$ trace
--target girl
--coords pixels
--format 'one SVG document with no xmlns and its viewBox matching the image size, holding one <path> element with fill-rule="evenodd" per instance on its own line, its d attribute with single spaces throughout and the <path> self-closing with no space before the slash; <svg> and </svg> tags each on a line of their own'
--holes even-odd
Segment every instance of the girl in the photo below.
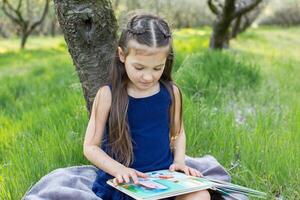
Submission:
<svg viewBox="0 0 300 200">
<path fill-rule="evenodd" d="M 105 200 L 118 200 L 123 199 L 127 200 L 133 199 L 106 184 L 107 180 L 113 178 L 115 184 L 132 181 L 138 184 L 138 177 L 147 177 L 144 172 L 163 169 L 178 170 L 194 176 L 202 176 L 200 172 L 185 165 L 185 144 L 186 140 L 182 117 L 182 97 L 179 89 L 172 81 L 171 75 L 173 60 L 172 37 L 169 26 L 162 18 L 149 14 L 142 14 L 133 16 L 121 34 L 114 62 L 111 69 L 110 84 L 100 88 L 95 98 L 84 141 L 84 154 L 87 159 L 99 168 L 98 174 L 92 188 L 96 195 Z M 207 200 L 211 197 L 207 190 L 196 192 L 176 197 L 176 200 L 186 199 Z"/>
</svg>

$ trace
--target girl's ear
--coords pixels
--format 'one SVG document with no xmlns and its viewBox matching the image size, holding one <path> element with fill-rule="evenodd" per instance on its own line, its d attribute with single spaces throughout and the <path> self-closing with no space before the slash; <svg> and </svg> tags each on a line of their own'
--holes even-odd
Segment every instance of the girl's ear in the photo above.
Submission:
<svg viewBox="0 0 300 200">
<path fill-rule="evenodd" d="M 118 49 L 118 53 L 120 61 L 123 63 L 125 62 L 125 55 L 121 47 L 119 45 Z"/>
</svg>

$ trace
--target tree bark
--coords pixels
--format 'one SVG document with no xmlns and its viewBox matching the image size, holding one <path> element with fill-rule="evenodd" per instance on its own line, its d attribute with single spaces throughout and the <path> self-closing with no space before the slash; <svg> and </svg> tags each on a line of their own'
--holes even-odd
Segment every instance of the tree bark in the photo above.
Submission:
<svg viewBox="0 0 300 200">
<path fill-rule="evenodd" d="M 231 38 L 236 38 L 237 34 L 240 32 L 241 20 L 241 16 L 238 16 L 234 22 L 233 21 L 231 33 Z"/>
<path fill-rule="evenodd" d="M 236 38 L 238 34 L 239 34 L 247 30 L 252 24 L 256 19 L 267 4 L 269 2 L 264 2 L 262 1 L 261 3 L 257 5 L 254 9 L 245 14 L 237 16 L 235 20 L 233 21 L 231 29 L 232 29 L 230 38 Z"/>
<path fill-rule="evenodd" d="M 21 39 L 21 49 L 24 49 L 25 48 L 25 44 L 26 44 L 29 34 L 25 33 L 27 32 L 22 32 Z"/>
<path fill-rule="evenodd" d="M 225 3 L 225 4 L 221 13 L 218 12 L 217 18 L 213 26 L 213 30 L 210 41 L 210 47 L 214 49 L 222 49 L 227 47 L 229 42 L 229 29 L 231 22 L 231 15 L 234 11 L 235 7 L 234 8 L 235 0 L 226 0 Z"/>
<path fill-rule="evenodd" d="M 90 114 L 94 98 L 100 86 L 108 81 L 108 70 L 111 64 L 116 48 L 116 39 L 117 23 L 110 1 L 106 0 L 54 0 L 58 20 L 64 35 L 65 40 L 68 46 L 68 49 L 76 68 L 82 87 L 87 109 Z"/>
<path fill-rule="evenodd" d="M 210 40 L 210 48 L 215 49 L 219 49 L 228 48 L 230 39 L 237 34 L 242 30 L 240 26 L 241 22 L 240 20 L 244 15 L 258 6 L 258 4 L 262 2 L 262 0 L 250 0 L 238 2 L 245 4 L 242 6 L 238 6 L 237 0 L 225 0 L 223 4 L 220 0 L 208 0 L 207 2 L 210 9 L 216 16 L 216 20 L 214 21 L 213 28 Z M 251 24 L 245 24 L 244 28 L 246 29 Z M 234 33 L 231 35 L 231 28 L 233 28 Z M 232 25 L 232 23 L 234 20 L 236 24 Z"/>
</svg>

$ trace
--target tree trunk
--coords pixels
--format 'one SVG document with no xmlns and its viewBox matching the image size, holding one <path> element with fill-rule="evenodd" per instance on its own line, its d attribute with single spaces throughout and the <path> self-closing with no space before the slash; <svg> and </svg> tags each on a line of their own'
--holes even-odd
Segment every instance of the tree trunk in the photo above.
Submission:
<svg viewBox="0 0 300 200">
<path fill-rule="evenodd" d="M 30 34 L 28 31 L 28 22 L 24 22 L 24 23 L 21 29 L 21 42 L 20 47 L 21 49 L 25 49 L 25 44 L 26 46 L 27 39 Z"/>
<path fill-rule="evenodd" d="M 232 13 L 234 13 L 235 9 L 235 0 L 226 0 L 224 4 L 222 13 L 219 13 L 215 22 L 214 22 L 212 35 L 211 36 L 210 44 L 210 48 L 217 49 L 222 49 L 228 47 L 229 43 L 229 28 L 231 23 L 232 17 Z"/>
<path fill-rule="evenodd" d="M 108 68 L 110 67 L 116 47 L 116 37 L 117 23 L 109 0 L 87 0 L 83 1 L 73 0 L 54 0 L 58 20 L 64 35 L 65 40 L 68 46 L 69 53 L 70 53 L 81 83 L 86 104 L 89 115 L 91 110 L 94 98 L 100 86 L 108 81 Z"/>
<path fill-rule="evenodd" d="M 24 13 L 21 8 L 23 4 L 23 1 L 21 0 L 18 1 L 18 6 L 15 8 L 11 3 L 9 0 L 2 0 L 1 8 L 2 8 L 4 14 L 16 25 L 17 29 L 19 28 L 21 32 L 21 49 L 25 48 L 26 41 L 29 35 L 40 25 L 41 25 L 45 18 L 48 11 L 49 5 L 49 1 L 51 0 L 45 0 L 45 5 L 41 16 L 38 20 L 34 21 L 34 17 L 31 15 L 33 14 L 30 5 L 29 1 L 26 1 L 27 14 L 29 15 L 29 18 L 27 19 L 24 18 Z M 15 3 L 17 2 L 13 1 L 11 1 Z"/>
<path fill-rule="evenodd" d="M 213 25 L 213 28 L 210 40 L 210 48 L 215 49 L 219 49 L 228 48 L 230 39 L 234 36 L 241 32 L 240 21 L 242 17 L 259 5 L 263 0 L 252 0 L 236 2 L 236 0 L 224 0 L 223 3 L 219 1 L 208 0 L 207 2 L 210 9 L 217 17 Z M 232 21 L 236 21 L 232 28 L 233 34 L 231 34 L 231 27 Z M 246 24 L 245 28 L 249 27 L 252 22 L 250 24 Z"/>
<path fill-rule="evenodd" d="M 242 16 L 238 16 L 233 23 L 232 27 L 231 36 L 230 38 L 236 38 L 236 37 L 240 31 L 241 17 Z"/>
<path fill-rule="evenodd" d="M 21 39 L 21 47 L 20 45 L 21 49 L 25 49 L 25 47 L 29 34 L 25 33 L 27 32 L 22 32 Z"/>
<path fill-rule="evenodd" d="M 55 37 L 56 33 L 56 19 L 54 16 L 51 20 L 50 31 L 51 36 L 54 37 Z"/>
<path fill-rule="evenodd" d="M 227 48 L 229 45 L 229 31 L 228 27 L 229 27 L 231 22 L 230 20 L 226 20 L 220 19 L 215 22 L 214 22 L 212 34 L 210 40 L 210 48 L 216 49 L 220 49 Z"/>
</svg>

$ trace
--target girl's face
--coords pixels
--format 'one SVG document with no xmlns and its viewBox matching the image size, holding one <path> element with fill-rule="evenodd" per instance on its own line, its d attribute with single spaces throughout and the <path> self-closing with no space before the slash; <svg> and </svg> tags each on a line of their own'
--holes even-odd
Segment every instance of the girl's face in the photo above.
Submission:
<svg viewBox="0 0 300 200">
<path fill-rule="evenodd" d="M 139 90 L 146 90 L 151 88 L 156 85 L 160 78 L 164 70 L 167 56 L 169 48 L 169 46 L 165 47 L 155 48 L 149 47 L 145 45 L 141 45 L 134 41 L 129 41 L 129 52 L 126 57 L 124 53 L 120 47 L 118 49 L 120 61 L 124 63 L 127 74 L 130 80 L 129 85 L 134 87 Z"/>
</svg>

